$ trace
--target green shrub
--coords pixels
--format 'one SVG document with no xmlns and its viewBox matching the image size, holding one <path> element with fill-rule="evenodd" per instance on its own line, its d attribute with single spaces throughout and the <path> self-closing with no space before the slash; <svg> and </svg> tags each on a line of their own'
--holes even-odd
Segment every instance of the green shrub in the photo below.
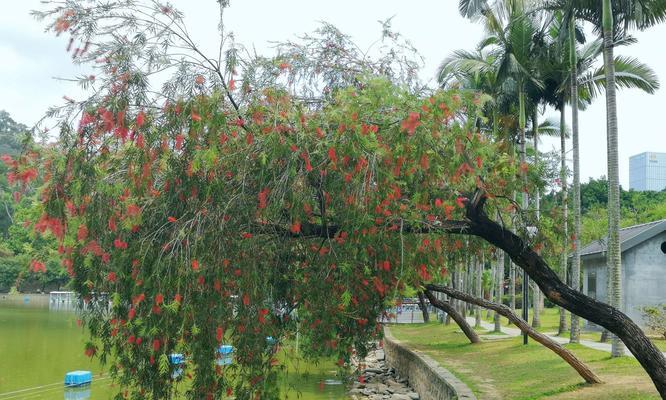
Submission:
<svg viewBox="0 0 666 400">
<path fill-rule="evenodd" d="M 652 331 L 661 335 L 666 339 L 666 304 L 643 306 L 641 310 L 643 316 L 646 321 L 646 327 Z"/>
</svg>

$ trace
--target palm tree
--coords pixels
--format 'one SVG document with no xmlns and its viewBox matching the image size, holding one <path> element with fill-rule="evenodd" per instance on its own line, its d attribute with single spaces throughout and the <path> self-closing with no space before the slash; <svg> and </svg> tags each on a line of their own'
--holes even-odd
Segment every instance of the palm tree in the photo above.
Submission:
<svg viewBox="0 0 666 400">
<path fill-rule="evenodd" d="M 603 40 L 604 65 L 606 80 L 607 146 L 609 193 L 608 209 L 609 227 L 607 261 L 609 272 L 609 303 L 621 310 L 622 303 L 621 282 L 621 259 L 619 235 L 620 204 L 619 197 L 618 135 L 616 95 L 617 80 L 616 69 L 618 65 L 614 56 L 614 48 L 618 39 L 627 36 L 627 31 L 631 28 L 645 29 L 666 20 L 666 0 L 604 0 L 600 1 L 594 0 L 553 0 L 549 6 L 555 5 L 569 14 L 572 18 L 579 18 L 591 22 L 596 31 L 601 33 Z M 612 356 L 624 355 L 624 347 L 620 340 L 613 336 L 612 345 Z"/>
</svg>

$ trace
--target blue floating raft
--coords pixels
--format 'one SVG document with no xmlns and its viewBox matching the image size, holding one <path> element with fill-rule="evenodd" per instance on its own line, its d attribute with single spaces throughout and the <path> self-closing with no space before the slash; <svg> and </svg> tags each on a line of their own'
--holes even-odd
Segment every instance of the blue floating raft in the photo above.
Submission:
<svg viewBox="0 0 666 400">
<path fill-rule="evenodd" d="M 89 371 L 74 371 L 66 373 L 64 382 L 65 386 L 79 386 L 89 384 L 92 382 L 92 373 Z"/>
<path fill-rule="evenodd" d="M 233 352 L 233 346 L 229 345 L 220 345 L 217 350 L 219 354 L 225 355 L 230 354 Z"/>
</svg>

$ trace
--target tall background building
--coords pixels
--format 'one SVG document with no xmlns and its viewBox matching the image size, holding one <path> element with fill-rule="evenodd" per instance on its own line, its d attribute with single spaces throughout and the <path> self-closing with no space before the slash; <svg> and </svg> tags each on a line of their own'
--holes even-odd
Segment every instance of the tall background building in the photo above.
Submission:
<svg viewBox="0 0 666 400">
<path fill-rule="evenodd" d="M 660 191 L 666 188 L 666 153 L 645 152 L 630 157 L 629 164 L 629 188 L 639 191 Z"/>
</svg>

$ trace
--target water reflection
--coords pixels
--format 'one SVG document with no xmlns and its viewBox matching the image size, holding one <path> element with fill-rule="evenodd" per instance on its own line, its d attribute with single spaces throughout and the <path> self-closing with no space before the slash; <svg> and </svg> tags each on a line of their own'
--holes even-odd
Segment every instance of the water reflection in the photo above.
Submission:
<svg viewBox="0 0 666 400">
<path fill-rule="evenodd" d="M 64 400 L 89 400 L 91 397 L 91 389 L 89 385 L 85 386 L 87 387 L 66 388 L 64 392 Z"/>
</svg>

